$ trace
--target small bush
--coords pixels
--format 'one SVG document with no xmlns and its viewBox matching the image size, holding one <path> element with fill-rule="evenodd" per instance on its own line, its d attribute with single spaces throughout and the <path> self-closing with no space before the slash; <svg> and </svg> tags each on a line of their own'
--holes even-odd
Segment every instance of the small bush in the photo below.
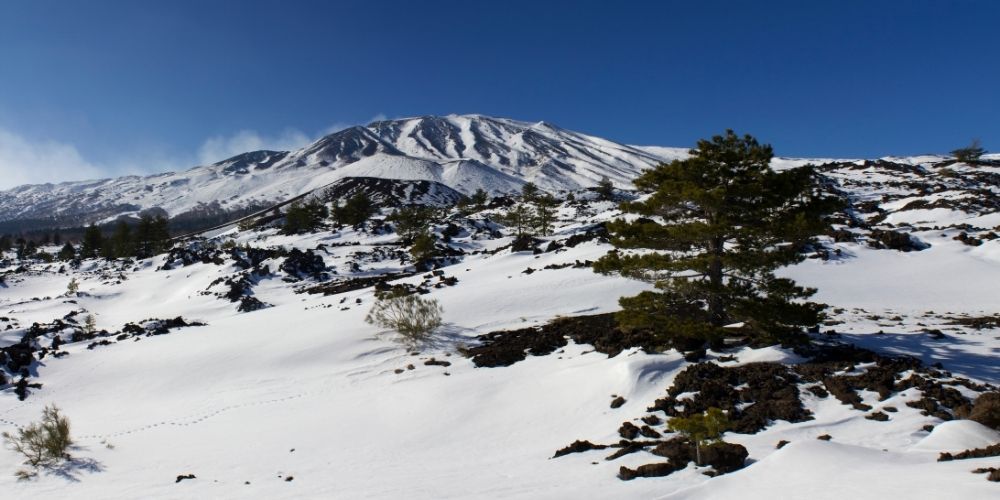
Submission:
<svg viewBox="0 0 1000 500">
<path fill-rule="evenodd" d="M 85 331 L 90 334 L 95 333 L 97 328 L 96 327 L 96 319 L 93 314 L 88 314 L 85 318 L 84 327 Z"/>
<path fill-rule="evenodd" d="M 237 227 L 240 232 L 246 232 L 255 229 L 259 221 L 259 218 L 248 217 L 238 222 Z"/>
<path fill-rule="evenodd" d="M 688 417 L 674 417 L 668 421 L 668 428 L 673 431 L 687 436 L 695 443 L 696 451 L 696 464 L 701 466 L 701 448 L 708 443 L 721 440 L 722 434 L 726 431 L 730 424 L 727 416 L 721 409 L 713 407 L 702 414 L 695 414 Z"/>
<path fill-rule="evenodd" d="M 364 320 L 370 324 L 393 330 L 399 333 L 405 343 L 410 347 L 414 347 L 428 338 L 433 331 L 442 325 L 441 313 L 444 311 L 435 299 L 424 299 L 417 295 L 404 295 L 400 293 L 395 293 L 380 296 Z"/>
<path fill-rule="evenodd" d="M 70 424 L 68 418 L 61 414 L 59 409 L 53 404 L 44 408 L 41 422 L 32 423 L 25 427 L 18 429 L 17 434 L 5 432 L 1 434 L 8 447 L 26 457 L 25 464 L 35 469 L 54 466 L 70 458 L 68 451 L 73 442 L 70 436 Z M 16 473 L 17 477 L 23 479 L 33 476 L 34 472 L 21 470 Z"/>
</svg>

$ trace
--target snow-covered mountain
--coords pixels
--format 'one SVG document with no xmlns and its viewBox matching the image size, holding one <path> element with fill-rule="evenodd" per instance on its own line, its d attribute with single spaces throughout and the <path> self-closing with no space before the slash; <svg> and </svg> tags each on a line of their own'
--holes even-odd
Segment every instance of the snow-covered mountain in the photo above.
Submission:
<svg viewBox="0 0 1000 500">
<path fill-rule="evenodd" d="M 467 195 L 481 188 L 495 195 L 519 190 L 524 183 L 532 182 L 549 191 L 570 190 L 593 186 L 605 176 L 620 186 L 627 186 L 639 172 L 664 160 L 686 155 L 686 149 L 634 147 L 556 127 L 546 122 L 531 123 L 479 115 L 446 115 L 381 121 L 332 133 L 299 150 L 290 152 L 256 151 L 244 153 L 215 164 L 195 167 L 186 171 L 92 181 L 20 186 L 0 193 L 0 221 L 29 220 L 61 225 L 79 225 L 159 206 L 173 217 L 199 210 L 230 210 L 271 205 L 325 186 L 345 177 L 366 177 L 437 182 Z"/>
</svg>

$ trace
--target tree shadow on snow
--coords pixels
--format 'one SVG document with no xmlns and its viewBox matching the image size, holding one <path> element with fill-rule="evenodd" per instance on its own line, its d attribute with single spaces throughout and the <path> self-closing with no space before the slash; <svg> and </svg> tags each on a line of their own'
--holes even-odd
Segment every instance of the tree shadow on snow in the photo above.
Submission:
<svg viewBox="0 0 1000 500">
<path fill-rule="evenodd" d="M 929 366 L 940 362 L 944 369 L 956 374 L 994 383 L 1000 381 L 1000 364 L 996 363 L 997 356 L 1000 355 L 1000 348 L 987 346 L 973 336 L 949 334 L 941 339 L 935 339 L 924 333 L 910 333 L 856 334 L 840 333 L 842 339 L 859 346 L 880 352 L 896 355 L 909 355 L 921 360 L 924 364 Z"/>
<path fill-rule="evenodd" d="M 435 330 L 429 337 L 419 344 L 420 348 L 453 351 L 459 347 L 464 346 L 474 341 L 474 330 L 472 329 L 459 326 L 453 323 L 447 323 Z"/>
<path fill-rule="evenodd" d="M 61 477 L 72 482 L 80 482 L 83 474 L 87 473 L 91 474 L 105 471 L 104 465 L 100 462 L 94 459 L 90 458 L 72 457 L 58 465 L 45 469 L 45 474 Z"/>
<path fill-rule="evenodd" d="M 459 326 L 452 323 L 447 323 L 438 328 L 423 340 L 414 343 L 408 342 L 399 334 L 392 330 L 384 330 L 375 335 L 375 339 L 384 339 L 388 338 L 401 343 L 408 349 L 417 351 L 432 350 L 455 351 L 464 346 L 475 342 L 474 336 L 475 330 Z M 390 348 L 384 348 L 379 351 L 383 351 Z"/>
</svg>

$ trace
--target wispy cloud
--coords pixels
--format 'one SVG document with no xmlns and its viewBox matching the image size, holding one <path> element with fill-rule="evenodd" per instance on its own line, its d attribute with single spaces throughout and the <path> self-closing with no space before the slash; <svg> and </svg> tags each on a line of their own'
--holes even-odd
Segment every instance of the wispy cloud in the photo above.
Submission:
<svg viewBox="0 0 1000 500">
<path fill-rule="evenodd" d="M 336 122 L 320 131 L 320 136 L 323 136 L 338 132 L 357 125 L 367 125 L 374 122 L 388 119 L 384 113 L 377 113 L 363 123 Z"/>
<path fill-rule="evenodd" d="M 107 175 L 107 170 L 84 159 L 75 146 L 51 140 L 32 141 L 18 134 L 0 128 L 0 188 L 8 188 L 23 184 L 52 182 L 98 178 Z"/>
<path fill-rule="evenodd" d="M 145 174 L 184 169 L 197 165 L 211 164 L 245 152 L 265 149 L 270 150 L 296 150 L 323 136 L 351 127 L 354 123 L 336 122 L 311 135 L 291 127 L 277 134 L 269 135 L 253 130 L 241 130 L 229 135 L 220 135 L 206 138 L 195 151 L 189 154 L 170 155 L 161 150 L 136 152 L 129 157 L 120 157 L 107 162 L 95 162 L 84 157 L 74 144 L 47 139 L 32 139 L 13 131 L 0 128 L 0 190 L 21 185 L 97 179 L 129 174 Z M 380 113 L 364 123 L 386 119 L 385 115 Z"/>
<path fill-rule="evenodd" d="M 274 136 L 265 135 L 253 130 L 242 130 L 228 136 L 215 136 L 205 140 L 199 149 L 197 154 L 198 160 L 201 164 L 211 164 L 245 152 L 259 150 L 269 150 L 288 151 L 298 149 L 314 141 L 319 138 L 348 128 L 357 125 L 349 122 L 335 122 L 311 136 L 297 129 L 289 128 Z M 385 114 L 379 112 L 363 124 L 387 119 Z"/>
<path fill-rule="evenodd" d="M 252 130 L 242 130 L 228 136 L 216 136 L 207 138 L 198 150 L 198 159 L 203 165 L 217 162 L 245 152 L 259 150 L 273 150 L 286 151 L 300 148 L 310 142 L 311 138 L 303 132 L 293 129 L 287 129 L 278 135 L 274 136 L 266 136 Z"/>
</svg>

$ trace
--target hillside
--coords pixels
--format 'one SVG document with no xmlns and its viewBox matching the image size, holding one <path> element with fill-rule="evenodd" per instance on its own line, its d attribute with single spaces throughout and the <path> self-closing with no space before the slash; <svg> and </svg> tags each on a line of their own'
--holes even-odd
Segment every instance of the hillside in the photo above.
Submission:
<svg viewBox="0 0 1000 500">
<path fill-rule="evenodd" d="M 476 115 L 448 115 L 381 121 L 342 130 L 324 137 L 295 152 L 257 151 L 244 153 L 211 165 L 198 166 L 186 171 L 79 182 L 21 186 L 0 193 L 0 222 L 24 221 L 30 228 L 77 226 L 104 221 L 156 207 L 165 210 L 170 217 L 190 217 L 206 211 L 230 211 L 267 206 L 322 188 L 344 177 L 370 177 L 437 182 L 467 195 L 481 188 L 494 195 L 517 192 L 525 182 L 532 182 L 549 191 L 572 190 L 593 186 L 605 176 L 625 188 L 639 172 L 664 160 L 685 155 L 687 149 L 665 148 L 646 150 L 567 130 L 544 122 L 534 123 Z"/>
<path fill-rule="evenodd" d="M 967 166 L 939 157 L 826 162 L 817 169 L 850 206 L 804 262 L 782 272 L 819 291 L 817 299 L 830 305 L 828 320 L 813 336 L 820 352 L 738 345 L 698 360 L 609 335 L 602 315 L 617 310 L 617 298 L 648 288 L 645 283 L 593 273 L 587 264 L 610 250 L 600 224 L 621 215 L 615 205 L 582 188 L 605 173 L 582 158 L 623 162 L 606 173 L 621 186 L 654 153 L 590 139 L 578 156 L 570 133 L 543 124 L 531 126 L 541 136 L 562 138 L 575 163 L 531 167 L 518 150 L 479 148 L 462 116 L 440 121 L 378 122 L 289 155 L 252 157 L 226 175 L 260 179 L 292 168 L 327 168 L 328 177 L 303 176 L 272 193 L 292 194 L 337 180 L 338 171 L 372 174 L 341 189 L 391 193 L 397 187 L 370 179 L 386 176 L 439 182 L 411 185 L 405 192 L 447 200 L 452 192 L 490 184 L 496 174 L 535 182 L 549 189 L 573 189 L 574 200 L 561 203 L 554 233 L 516 250 L 511 229 L 497 222 L 509 208 L 503 202 L 468 214 L 453 208 L 435 228 L 444 255 L 433 272 L 417 272 L 384 212 L 359 228 L 329 226 L 313 234 L 283 235 L 273 226 L 245 230 L 229 225 L 181 243 L 167 254 L 140 261 L 85 260 L 79 267 L 5 258 L 2 269 L 0 336 L 7 384 L 0 396 L 0 426 L 7 430 L 37 419 L 44 404 L 55 403 L 72 419 L 76 461 L 27 483 L 14 480 L 19 456 L 0 452 L 0 487 L 14 495 L 38 498 L 361 498 L 777 498 L 886 498 L 995 498 L 998 486 L 972 470 L 1000 466 L 998 456 L 938 462 L 939 454 L 995 444 L 1000 433 L 965 419 L 978 397 L 1000 385 L 1000 307 L 995 300 L 1000 274 L 999 166 L 989 162 Z M 672 454 L 664 421 L 677 405 L 710 403 L 717 394 L 732 394 L 739 427 L 724 437 L 749 451 L 746 468 L 711 478 L 692 463 L 663 477 L 620 478 Z M 364 322 L 377 286 L 406 285 L 443 305 L 445 325 L 430 342 L 411 352 L 391 334 Z M 479 131 L 544 152 L 544 140 L 523 137 L 525 124 L 498 122 Z M 423 177 L 459 154 L 471 165 L 465 184 Z M 586 450 L 553 456 L 578 440 L 610 448 Z M 82 326 L 91 313 L 99 331 L 89 335 Z M 807 161 L 777 160 L 774 166 L 788 169 Z M 73 276 L 81 282 L 78 294 L 66 292 Z"/>
</svg>

